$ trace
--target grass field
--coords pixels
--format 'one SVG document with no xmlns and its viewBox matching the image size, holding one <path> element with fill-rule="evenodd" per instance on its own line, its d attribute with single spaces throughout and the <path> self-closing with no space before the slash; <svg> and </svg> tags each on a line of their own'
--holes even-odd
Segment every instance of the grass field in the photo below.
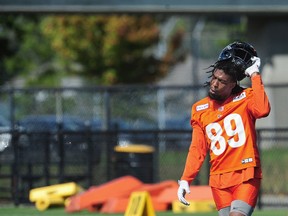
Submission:
<svg viewBox="0 0 288 216">
<path fill-rule="evenodd" d="M 68 215 L 75 216 L 119 216 L 124 214 L 101 214 L 93 212 L 82 211 L 77 213 L 66 213 L 64 209 L 65 208 L 52 208 L 42 212 L 40 212 L 34 207 L 16 207 L 18 208 L 11 206 L 13 207 L 0 207 L 0 215 L 3 216 L 70 216 Z M 262 211 L 256 210 L 253 215 L 254 216 L 288 216 L 288 208 L 286 209 L 281 209 L 283 210 L 278 209 L 268 210 L 260 210 Z M 167 212 L 157 212 L 156 215 L 159 216 L 173 216 L 171 215 L 180 216 L 218 216 L 217 212 L 207 213 L 183 213 L 174 214 L 173 212 L 169 211 Z"/>
</svg>

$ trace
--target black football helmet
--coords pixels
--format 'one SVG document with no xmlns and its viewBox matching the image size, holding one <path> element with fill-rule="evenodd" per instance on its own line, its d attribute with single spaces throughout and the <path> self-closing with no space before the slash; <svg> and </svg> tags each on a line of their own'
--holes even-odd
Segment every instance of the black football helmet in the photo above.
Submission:
<svg viewBox="0 0 288 216">
<path fill-rule="evenodd" d="M 230 44 L 225 47 L 221 52 L 218 58 L 218 62 L 221 61 L 228 61 L 228 60 L 234 63 L 236 68 L 237 68 L 237 80 L 239 81 L 245 78 L 246 77 L 245 72 L 246 68 L 250 67 L 253 63 L 251 59 L 254 56 L 258 57 L 257 52 L 253 46 L 247 43 L 238 41 Z"/>
</svg>

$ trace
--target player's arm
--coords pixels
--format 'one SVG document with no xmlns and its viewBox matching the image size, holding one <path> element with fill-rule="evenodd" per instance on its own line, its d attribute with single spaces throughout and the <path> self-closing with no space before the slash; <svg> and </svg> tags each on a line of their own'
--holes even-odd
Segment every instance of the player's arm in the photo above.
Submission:
<svg viewBox="0 0 288 216">
<path fill-rule="evenodd" d="M 193 130 L 192 135 L 192 140 L 189 149 L 183 174 L 181 178 L 182 179 L 178 181 L 179 187 L 177 193 L 178 198 L 180 202 L 186 205 L 190 204 L 185 198 L 186 193 L 190 193 L 190 191 L 189 187 L 192 181 L 194 180 L 198 173 L 204 161 L 205 157 L 207 153 L 207 145 L 206 145 L 204 133 L 200 126 L 194 121 L 192 121 Z"/>
<path fill-rule="evenodd" d="M 191 123 L 195 125 L 193 125 L 192 140 L 189 149 L 183 173 L 181 179 L 182 180 L 186 180 L 189 184 L 190 185 L 191 183 L 196 177 L 203 163 L 207 153 L 207 147 L 204 133 L 200 126 L 196 123 Z"/>
<path fill-rule="evenodd" d="M 252 112 L 256 118 L 267 117 L 270 112 L 270 105 L 269 100 L 266 94 L 262 80 L 259 72 L 259 68 L 261 63 L 261 61 L 259 57 L 253 57 L 252 60 L 254 62 L 250 67 L 246 69 L 245 74 L 251 78 L 252 87 L 253 91 L 253 99 L 249 105 L 249 108 Z"/>
</svg>

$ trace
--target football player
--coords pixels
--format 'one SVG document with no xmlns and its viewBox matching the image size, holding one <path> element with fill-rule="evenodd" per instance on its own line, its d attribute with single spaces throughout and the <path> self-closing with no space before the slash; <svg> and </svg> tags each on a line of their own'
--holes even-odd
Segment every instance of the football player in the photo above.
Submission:
<svg viewBox="0 0 288 216">
<path fill-rule="evenodd" d="M 268 116 L 270 109 L 270 104 L 263 85 L 259 71 L 260 64 L 260 60 L 254 47 L 247 43 L 237 41 L 225 47 L 220 54 L 218 59 L 212 67 L 210 81 L 206 83 L 209 87 L 208 96 L 197 102 L 192 106 L 191 117 L 191 125 L 193 129 L 192 139 L 182 176 L 179 181 L 178 196 L 179 201 L 186 205 L 190 204 L 185 198 L 185 194 L 190 192 L 189 186 L 199 172 L 208 151 L 210 156 L 210 174 L 209 183 L 219 216 L 251 216 L 256 204 L 262 176 L 260 158 L 258 149 L 255 125 L 256 119 Z M 248 76 L 251 80 L 251 87 L 247 88 L 241 87 L 238 82 Z"/>
</svg>

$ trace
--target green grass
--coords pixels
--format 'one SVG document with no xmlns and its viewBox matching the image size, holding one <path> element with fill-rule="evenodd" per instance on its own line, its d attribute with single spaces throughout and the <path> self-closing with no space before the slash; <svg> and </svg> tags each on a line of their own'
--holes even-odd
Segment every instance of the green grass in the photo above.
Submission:
<svg viewBox="0 0 288 216">
<path fill-rule="evenodd" d="M 276 148 L 265 150 L 261 152 L 263 176 L 263 180 L 261 184 L 262 184 L 263 193 L 270 194 L 288 194 L 288 186 L 287 181 L 284 180 L 288 178 L 288 169 L 286 168 L 288 163 L 288 148 L 286 147 L 284 148 Z M 274 177 L 277 176 L 277 178 Z"/>
<path fill-rule="evenodd" d="M 30 207 L 24 206 L 16 207 L 11 206 L 7 207 L 0 207 L 0 215 L 3 216 L 67 216 L 71 215 L 72 216 L 116 216 L 125 215 L 123 214 L 99 214 L 101 213 L 83 211 L 75 213 L 66 213 L 64 209 L 65 208 L 51 208 L 45 211 L 40 212 L 34 207 Z M 271 210 L 260 210 L 262 211 L 256 210 L 253 215 L 254 216 L 288 216 L 288 209 L 275 209 Z M 171 215 L 180 216 L 214 216 L 218 215 L 217 212 L 205 213 L 181 213 L 175 214 L 170 211 L 166 211 L 168 212 L 156 212 L 156 216 L 173 216 Z"/>
</svg>

